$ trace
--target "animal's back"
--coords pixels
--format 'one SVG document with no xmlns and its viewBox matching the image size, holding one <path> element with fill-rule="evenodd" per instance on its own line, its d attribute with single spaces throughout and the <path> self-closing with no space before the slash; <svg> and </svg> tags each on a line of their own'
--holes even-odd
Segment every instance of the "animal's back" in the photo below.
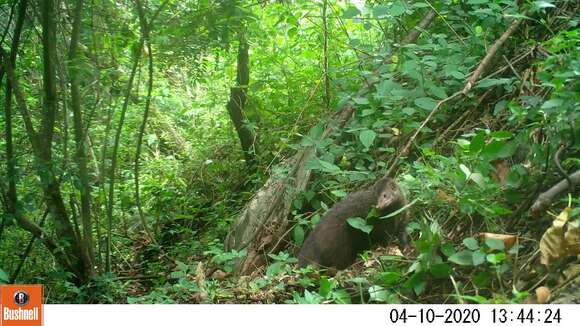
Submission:
<svg viewBox="0 0 580 326">
<path fill-rule="evenodd" d="M 351 194 L 333 205 L 306 239 L 299 254 L 299 261 L 298 266 L 303 267 L 309 264 L 318 265 L 324 267 L 335 267 L 339 269 L 343 269 L 349 266 L 354 260 L 359 251 L 366 249 L 368 242 L 368 237 L 348 225 L 347 219 L 353 217 L 358 217 L 365 218 L 376 201 L 373 198 L 372 192 L 368 190 L 363 190 Z"/>
</svg>

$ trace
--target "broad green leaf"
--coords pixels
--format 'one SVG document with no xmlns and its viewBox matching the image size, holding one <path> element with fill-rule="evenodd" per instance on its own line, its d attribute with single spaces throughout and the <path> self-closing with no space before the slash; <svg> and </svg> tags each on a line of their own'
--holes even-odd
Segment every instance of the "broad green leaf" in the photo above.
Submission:
<svg viewBox="0 0 580 326">
<path fill-rule="evenodd" d="M 472 174 L 469 168 L 463 164 L 459 164 L 461 165 L 459 166 L 461 171 L 465 174 L 466 178 L 467 181 L 468 179 L 471 175 Z"/>
<path fill-rule="evenodd" d="M 468 266 L 474 265 L 473 264 L 473 255 L 472 251 L 467 250 L 463 250 L 459 252 L 458 252 L 449 258 L 448 260 L 459 265 Z"/>
<path fill-rule="evenodd" d="M 359 134 L 359 138 L 364 147 L 368 149 L 373 143 L 375 138 L 376 138 L 376 133 L 372 130 L 371 130 L 368 129 L 363 131 Z"/>
<path fill-rule="evenodd" d="M 485 132 L 481 132 L 472 138 L 470 145 L 469 150 L 471 154 L 475 154 L 481 151 L 483 148 L 485 144 Z"/>
<path fill-rule="evenodd" d="M 281 272 L 284 265 L 284 263 L 280 262 L 275 262 L 268 267 L 266 271 L 266 275 L 270 277 L 274 276 Z"/>
<path fill-rule="evenodd" d="M 391 8 L 391 14 L 395 17 L 397 17 L 405 13 L 406 9 L 405 4 L 400 1 L 395 1 L 397 2 L 394 2 Z"/>
<path fill-rule="evenodd" d="M 344 289 L 338 289 L 340 290 L 336 290 L 333 292 L 333 296 L 334 298 L 336 303 L 341 304 L 350 304 L 351 302 L 351 297 L 349 293 Z"/>
<path fill-rule="evenodd" d="M 490 2 L 490 0 L 468 0 L 467 3 L 470 4 L 485 4 Z"/>
<path fill-rule="evenodd" d="M 362 218 L 358 217 L 353 217 L 355 218 L 348 218 L 347 221 L 350 226 L 363 232 L 368 234 L 372 231 L 373 227 L 372 225 L 368 224 L 366 220 Z"/>
<path fill-rule="evenodd" d="M 455 254 L 456 253 L 455 249 L 452 244 L 448 243 L 441 245 L 441 251 L 445 256 L 449 257 Z"/>
<path fill-rule="evenodd" d="M 467 248 L 471 250 L 475 250 L 479 249 L 479 245 L 478 241 L 474 238 L 472 237 L 468 237 L 470 238 L 465 238 L 463 241 L 463 243 L 466 247 Z"/>
<path fill-rule="evenodd" d="M 297 225 L 294 227 L 293 234 L 294 242 L 298 248 L 299 247 L 301 246 L 303 242 L 305 237 L 305 233 L 303 228 L 301 225 Z"/>
<path fill-rule="evenodd" d="M 430 272 L 432 276 L 438 279 L 444 279 L 448 278 L 452 271 L 451 267 L 446 263 L 439 263 L 431 266 Z"/>
<path fill-rule="evenodd" d="M 496 250 L 503 251 L 505 248 L 505 244 L 502 240 L 494 239 L 487 239 L 486 238 L 485 243 L 489 248 Z"/>
<path fill-rule="evenodd" d="M 554 108 L 559 107 L 563 104 L 564 101 L 561 99 L 555 98 L 557 99 L 552 99 L 547 101 L 542 104 L 541 108 L 544 109 L 550 109 Z"/>
<path fill-rule="evenodd" d="M 425 110 L 430 111 L 434 109 L 437 104 L 437 101 L 429 97 L 423 97 L 416 99 L 414 102 L 417 106 Z"/>
<path fill-rule="evenodd" d="M 379 278 L 385 286 L 386 285 L 391 285 L 399 281 L 401 277 L 401 274 L 397 272 L 382 272 L 379 276 Z"/>
<path fill-rule="evenodd" d="M 378 18 L 382 18 L 387 15 L 389 11 L 389 7 L 385 5 L 376 5 L 378 6 L 374 7 L 372 11 L 373 17 Z"/>
<path fill-rule="evenodd" d="M 493 254 L 489 254 L 486 256 L 486 260 L 490 263 L 495 265 L 499 264 L 503 261 L 505 260 L 505 253 L 497 253 L 495 254 L 491 253 Z"/>
<path fill-rule="evenodd" d="M 347 196 L 347 193 L 345 191 L 341 190 L 332 190 L 331 193 L 335 196 L 339 198 L 342 198 Z"/>
<path fill-rule="evenodd" d="M 480 250 L 473 252 L 473 265 L 476 266 L 480 265 L 484 263 L 486 259 L 486 253 Z"/>
<path fill-rule="evenodd" d="M 354 6 L 350 6 L 345 10 L 343 14 L 343 18 L 348 19 L 352 18 L 360 14 L 360 12 L 358 8 Z"/>
<path fill-rule="evenodd" d="M 356 104 L 361 105 L 366 105 L 370 103 L 368 99 L 364 97 L 355 97 L 357 98 L 353 98 L 353 100 Z"/>
<path fill-rule="evenodd" d="M 469 178 L 476 183 L 479 187 L 484 188 L 485 186 L 485 179 L 481 173 L 475 172 L 471 174 Z"/>
<path fill-rule="evenodd" d="M 437 85 L 431 85 L 429 88 L 431 94 L 440 99 L 444 99 L 448 96 L 447 95 L 444 88 L 436 86 Z"/>
<path fill-rule="evenodd" d="M 327 298 L 329 295 L 333 287 L 333 283 L 327 278 L 328 277 L 322 276 L 320 280 L 319 295 L 325 298 Z"/>
<path fill-rule="evenodd" d="M 399 303 L 399 300 L 397 295 L 378 285 L 374 285 L 370 287 L 369 288 L 368 293 L 369 291 L 370 300 L 373 302 L 398 303 Z"/>
<path fill-rule="evenodd" d="M 401 69 L 403 73 L 416 80 L 421 80 L 422 78 L 419 68 L 419 64 L 414 60 L 408 60 L 403 63 Z"/>
<path fill-rule="evenodd" d="M 515 143 L 507 143 L 504 141 L 495 140 L 485 146 L 482 153 L 487 160 L 492 160 L 500 158 L 506 158 L 512 156 L 516 149 Z"/>
<path fill-rule="evenodd" d="M 305 164 L 305 168 L 309 170 L 318 170 L 330 173 L 340 172 L 341 168 L 333 164 L 322 160 L 317 158 L 314 158 L 310 160 Z"/>
<path fill-rule="evenodd" d="M 413 115 L 416 111 L 414 108 L 408 107 L 406 107 L 402 109 L 402 112 L 407 115 L 409 116 Z"/>
<path fill-rule="evenodd" d="M 503 78 L 499 79 L 487 78 L 489 79 L 484 79 L 477 83 L 477 84 L 475 88 L 487 88 L 499 85 L 509 84 L 513 81 L 512 80 L 508 78 Z"/>
</svg>

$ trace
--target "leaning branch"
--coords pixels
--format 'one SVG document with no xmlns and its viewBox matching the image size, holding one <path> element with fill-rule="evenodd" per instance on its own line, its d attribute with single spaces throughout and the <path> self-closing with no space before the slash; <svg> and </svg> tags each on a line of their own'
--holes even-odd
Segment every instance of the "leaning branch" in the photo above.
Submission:
<svg viewBox="0 0 580 326">
<path fill-rule="evenodd" d="M 570 188 L 569 180 L 563 179 L 548 190 L 540 194 L 530 209 L 531 215 L 537 216 L 542 213 L 558 198 Z M 574 187 L 580 184 L 580 169 L 569 176 L 570 181 Z"/>
<path fill-rule="evenodd" d="M 407 155 L 410 148 L 421 131 L 437 112 L 443 104 L 462 96 L 466 95 L 479 80 L 482 74 L 486 69 L 495 55 L 505 42 L 515 31 L 521 23 L 521 20 L 514 20 L 510 26 L 501 36 L 489 50 L 467 82 L 463 90 L 459 91 L 448 97 L 437 102 L 435 106 L 407 142 L 403 148 L 399 152 L 393 161 L 386 175 L 392 175 L 397 168 L 401 157 Z"/>
</svg>

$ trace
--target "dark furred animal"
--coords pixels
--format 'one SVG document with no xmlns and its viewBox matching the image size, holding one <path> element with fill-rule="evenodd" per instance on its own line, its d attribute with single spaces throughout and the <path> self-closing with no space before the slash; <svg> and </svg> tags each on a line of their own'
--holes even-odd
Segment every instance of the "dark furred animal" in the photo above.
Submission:
<svg viewBox="0 0 580 326">
<path fill-rule="evenodd" d="M 385 219 L 372 218 L 373 229 L 369 235 L 348 225 L 347 219 L 354 217 L 365 218 L 374 206 L 382 216 L 393 212 L 406 205 L 406 199 L 399 185 L 392 179 L 385 177 L 376 182 L 372 187 L 352 193 L 335 204 L 325 215 L 306 239 L 300 251 L 298 266 L 303 267 L 309 264 L 340 269 L 344 269 L 353 263 L 358 253 L 368 249 L 375 244 L 386 244 L 393 235 L 397 235 L 403 245 L 407 246 L 407 240 L 405 228 L 408 214 L 406 210 L 395 216 Z"/>
</svg>

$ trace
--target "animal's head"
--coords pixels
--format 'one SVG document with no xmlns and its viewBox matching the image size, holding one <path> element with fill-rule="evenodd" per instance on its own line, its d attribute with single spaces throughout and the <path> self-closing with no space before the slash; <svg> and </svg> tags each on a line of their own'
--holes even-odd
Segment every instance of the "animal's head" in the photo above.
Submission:
<svg viewBox="0 0 580 326">
<path fill-rule="evenodd" d="M 396 206 L 400 206 L 404 200 L 404 195 L 403 197 L 402 191 L 398 184 L 392 179 L 388 177 L 384 177 L 375 183 L 374 188 L 375 195 L 377 200 L 376 208 L 380 211 L 384 211 L 391 207 Z"/>
</svg>

